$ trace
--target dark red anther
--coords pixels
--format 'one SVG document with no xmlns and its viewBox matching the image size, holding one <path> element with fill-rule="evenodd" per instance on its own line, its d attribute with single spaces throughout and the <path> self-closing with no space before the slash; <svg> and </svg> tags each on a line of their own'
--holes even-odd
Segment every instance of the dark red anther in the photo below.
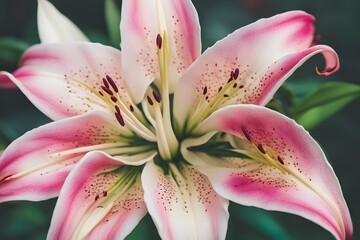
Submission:
<svg viewBox="0 0 360 240">
<path fill-rule="evenodd" d="M 228 94 L 224 94 L 224 95 L 222 96 L 226 98 L 230 96 Z"/>
<path fill-rule="evenodd" d="M 111 87 L 110 86 L 106 79 L 104 78 L 102 79 L 105 87 L 107 88 Z"/>
<path fill-rule="evenodd" d="M 262 145 L 263 144 L 258 144 L 258 146 L 257 147 L 262 154 L 266 154 L 266 152 Z"/>
<path fill-rule="evenodd" d="M 106 197 L 107 195 L 107 191 L 103 191 L 103 197 Z"/>
<path fill-rule="evenodd" d="M 115 116 L 117 120 L 121 126 L 125 126 L 125 123 L 123 118 L 121 114 L 117 112 L 116 111 Z"/>
<path fill-rule="evenodd" d="M 219 93 L 222 89 L 222 86 L 220 86 L 218 90 Z"/>
<path fill-rule="evenodd" d="M 237 83 L 234 83 L 233 88 L 236 88 L 237 87 Z"/>
<path fill-rule="evenodd" d="M 148 96 L 147 95 L 147 100 L 150 105 L 151 105 L 152 107 L 153 103 L 152 99 Z"/>
<path fill-rule="evenodd" d="M 277 159 L 283 166 L 284 164 L 284 163 L 283 159 L 279 156 L 278 155 Z"/>
<path fill-rule="evenodd" d="M 0 178 L 0 183 L 4 182 L 5 181 L 9 178 L 13 176 L 14 175 L 8 175 L 6 176 L 1 179 Z"/>
<path fill-rule="evenodd" d="M 162 36 L 161 38 L 160 34 L 158 34 L 156 40 L 156 44 L 159 49 L 161 49 L 162 45 Z"/>
<path fill-rule="evenodd" d="M 227 82 L 228 83 L 229 83 L 234 80 L 231 76 Z"/>
<path fill-rule="evenodd" d="M 97 92 L 102 96 L 104 96 L 104 94 L 100 91 Z"/>
<path fill-rule="evenodd" d="M 252 142 L 252 138 L 248 131 L 245 129 L 247 128 L 241 127 L 242 131 L 244 135 L 247 139 L 248 141 Z"/>
<path fill-rule="evenodd" d="M 153 95 L 155 100 L 159 103 L 161 102 L 161 99 L 159 95 L 154 91 L 153 90 Z"/>
<path fill-rule="evenodd" d="M 203 95 L 206 95 L 207 93 L 207 89 L 208 91 L 207 86 L 205 86 L 203 90 Z"/>
<path fill-rule="evenodd" d="M 113 95 L 113 92 L 108 88 L 104 86 L 101 86 L 101 87 L 104 91 L 110 95 Z"/>
<path fill-rule="evenodd" d="M 234 79 L 234 71 L 231 71 L 230 78 L 230 79 Z"/>
<path fill-rule="evenodd" d="M 130 111 L 133 112 L 134 112 L 134 108 L 131 104 L 130 106 Z"/>
<path fill-rule="evenodd" d="M 119 114 L 121 114 L 120 108 L 116 105 L 115 108 L 116 112 Z"/>
<path fill-rule="evenodd" d="M 115 96 L 111 96 L 111 99 L 115 104 L 118 100 Z"/>
<path fill-rule="evenodd" d="M 236 68 L 234 72 L 233 77 L 235 80 L 239 77 L 239 68 Z"/>
<path fill-rule="evenodd" d="M 95 197 L 95 201 L 97 201 L 99 199 L 99 195 L 96 195 Z"/>
<path fill-rule="evenodd" d="M 112 87 L 115 92 L 118 93 L 118 88 L 114 81 L 113 80 L 110 76 L 106 75 L 106 78 L 109 83 Z"/>
</svg>

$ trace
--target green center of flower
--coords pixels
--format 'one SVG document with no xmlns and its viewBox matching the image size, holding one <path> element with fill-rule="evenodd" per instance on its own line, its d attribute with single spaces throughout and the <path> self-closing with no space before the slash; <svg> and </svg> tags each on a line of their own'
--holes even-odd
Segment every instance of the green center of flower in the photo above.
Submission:
<svg viewBox="0 0 360 240">
<path fill-rule="evenodd" d="M 136 135 L 149 142 L 156 142 L 157 146 L 158 152 L 162 160 L 168 161 L 173 160 L 178 153 L 179 143 L 174 133 L 171 117 L 170 100 L 168 81 L 169 44 L 167 44 L 165 32 L 163 38 L 159 33 L 156 38 L 156 44 L 158 51 L 158 58 L 160 74 L 159 79 L 155 79 L 155 83 L 148 88 L 146 95 L 142 103 L 138 105 L 131 102 L 128 106 L 121 100 L 123 96 L 120 96 L 118 87 L 111 76 L 106 75 L 102 80 L 102 84 L 99 90 L 95 94 L 105 102 L 123 130 L 123 135 L 129 138 L 133 138 Z"/>
</svg>

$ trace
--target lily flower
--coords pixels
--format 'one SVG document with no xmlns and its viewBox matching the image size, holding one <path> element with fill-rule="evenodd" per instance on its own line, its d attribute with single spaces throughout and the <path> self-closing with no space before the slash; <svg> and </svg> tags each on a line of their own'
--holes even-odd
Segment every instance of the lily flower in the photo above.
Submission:
<svg viewBox="0 0 360 240">
<path fill-rule="evenodd" d="M 83 36 L 72 23 L 53 8 L 41 8 L 42 21 L 57 19 L 50 24 L 39 23 L 40 37 L 52 39 L 29 49 L 23 56 L 20 68 L 12 74 L 0 72 L 0 82 L 11 81 L 44 113 L 55 121 L 28 132 L 13 142 L 0 156 L 0 202 L 15 200 L 27 200 L 38 201 L 58 197 L 47 239 L 121 239 L 128 235 L 148 211 L 163 239 L 225 239 L 227 229 L 229 200 L 244 205 L 297 214 L 318 224 L 333 234 L 336 239 L 344 239 L 352 235 L 352 223 L 338 180 L 320 147 L 305 129 L 284 115 L 264 107 L 284 81 L 311 56 L 322 52 L 327 66 L 319 75 L 329 75 L 339 68 L 338 56 L 333 49 L 324 45 L 314 45 L 314 17 L 302 11 L 286 12 L 267 19 L 263 19 L 237 30 L 200 55 L 200 30 L 197 13 L 190 0 L 131 0 L 123 2 L 121 25 L 122 51 L 99 44 L 85 42 L 84 37 L 64 42 L 70 36 Z M 72 25 L 68 34 L 63 24 Z M 41 0 L 40 4 L 51 7 L 47 1 Z"/>
</svg>

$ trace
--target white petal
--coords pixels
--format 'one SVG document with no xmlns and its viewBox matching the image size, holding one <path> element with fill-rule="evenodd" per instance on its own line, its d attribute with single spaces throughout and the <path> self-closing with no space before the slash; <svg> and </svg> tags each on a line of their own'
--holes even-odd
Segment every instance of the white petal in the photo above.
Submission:
<svg viewBox="0 0 360 240">
<path fill-rule="evenodd" d="M 58 11 L 51 3 L 46 0 L 38 0 L 38 26 L 39 36 L 42 43 L 63 42 L 83 41 L 88 42 L 88 39 L 75 24 Z"/>
</svg>

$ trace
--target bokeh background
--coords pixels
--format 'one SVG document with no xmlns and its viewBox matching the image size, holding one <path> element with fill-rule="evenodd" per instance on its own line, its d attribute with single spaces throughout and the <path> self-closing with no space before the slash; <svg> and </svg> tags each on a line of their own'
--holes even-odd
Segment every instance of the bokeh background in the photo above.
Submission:
<svg viewBox="0 0 360 240">
<path fill-rule="evenodd" d="M 307 11 L 316 17 L 317 33 L 321 34 L 321 42 L 331 46 L 338 52 L 341 62 L 341 70 L 328 78 L 319 78 L 313 69 L 315 65 L 324 66 L 321 56 L 314 57 L 298 70 L 286 83 L 286 87 L 292 90 L 297 98 L 315 89 L 324 82 L 337 81 L 360 84 L 360 5 L 360 0 L 329 0 L 325 1 L 301 0 L 221 0 L 192 0 L 198 11 L 202 28 L 203 50 L 238 28 L 263 17 L 269 17 L 275 14 L 290 10 L 299 9 Z M 309 131 L 311 135 L 320 143 L 338 176 L 353 219 L 355 230 L 353 239 L 360 239 L 357 226 L 360 226 L 360 140 L 360 119 L 359 100 L 355 100 L 339 112 Z M 287 214 L 240 206 L 231 203 L 230 208 L 231 214 L 227 239 L 333 239 L 331 235 L 320 227 L 299 217 Z M 36 0 L 0 0 L 0 70 L 13 71 L 21 54 L 28 46 L 39 42 L 36 23 Z M 8 202 L 0 205 L 0 239 L 45 239 L 56 199 L 37 203 L 27 202 Z M 12 141 L 27 131 L 50 121 L 43 115 L 17 90 L 0 90 L 0 149 L 4 148 Z M 106 24 L 104 10 L 104 0 L 51 0 L 53 4 L 80 27 L 93 41 L 110 44 Z M 148 215 L 127 239 L 159 239 L 156 230 Z M 121 7 L 121 1 L 116 1 L 117 5 Z"/>
</svg>

